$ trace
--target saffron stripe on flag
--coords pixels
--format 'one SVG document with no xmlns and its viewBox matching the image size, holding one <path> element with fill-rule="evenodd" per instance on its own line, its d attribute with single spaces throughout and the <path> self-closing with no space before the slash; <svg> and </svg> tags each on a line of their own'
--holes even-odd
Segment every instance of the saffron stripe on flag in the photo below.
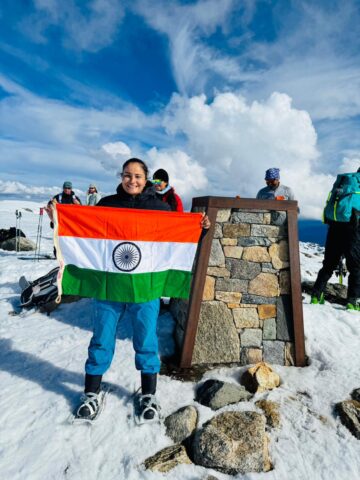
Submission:
<svg viewBox="0 0 360 480">
<path fill-rule="evenodd" d="M 94 298 L 102 300 L 121 302 L 141 303 L 158 298 L 162 296 L 176 298 L 188 298 L 190 289 L 191 279 L 191 272 L 187 272 L 170 270 L 162 272 L 135 274 L 104 272 L 79 268 L 72 265 L 67 265 L 64 270 L 62 282 L 63 294 Z"/>
<path fill-rule="evenodd" d="M 202 217 L 201 213 L 186 213 L 106 207 L 56 204 L 59 228 L 58 235 L 63 236 L 105 239 L 115 239 L 119 238 L 130 241 L 186 242 L 197 243 L 201 232 L 200 222 Z"/>
<path fill-rule="evenodd" d="M 117 273 L 122 269 L 116 266 L 113 257 L 116 247 L 124 241 L 122 240 L 107 240 L 90 238 L 66 237 L 63 236 L 59 238 L 59 243 L 64 263 L 67 265 L 71 264 L 81 268 L 91 269 Z M 198 244 L 190 243 L 160 242 L 141 242 L 137 241 L 127 243 L 130 247 L 137 246 L 140 253 L 139 263 L 133 273 L 159 272 L 170 269 L 177 270 L 190 271 L 192 267 L 195 254 Z"/>
</svg>

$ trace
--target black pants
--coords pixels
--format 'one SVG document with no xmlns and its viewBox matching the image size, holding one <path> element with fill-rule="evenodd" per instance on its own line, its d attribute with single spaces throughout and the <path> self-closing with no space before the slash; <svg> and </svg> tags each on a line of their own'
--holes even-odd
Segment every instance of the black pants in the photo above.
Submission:
<svg viewBox="0 0 360 480">
<path fill-rule="evenodd" d="M 345 256 L 347 269 L 349 273 L 348 286 L 348 302 L 353 303 L 360 298 L 360 231 L 359 227 L 352 224 L 330 223 L 325 246 L 325 253 L 323 262 L 323 266 L 320 270 L 316 281 L 313 288 L 313 294 L 319 297 L 321 293 L 325 291 L 326 285 L 339 263 L 341 256 Z"/>
</svg>

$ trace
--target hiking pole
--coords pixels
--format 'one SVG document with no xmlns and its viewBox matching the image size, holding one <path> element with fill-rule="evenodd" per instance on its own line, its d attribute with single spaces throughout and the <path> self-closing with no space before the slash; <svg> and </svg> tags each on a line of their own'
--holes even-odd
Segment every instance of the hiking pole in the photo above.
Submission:
<svg viewBox="0 0 360 480">
<path fill-rule="evenodd" d="M 20 224 L 22 215 L 20 211 L 18 210 L 17 209 L 15 213 L 16 217 L 16 232 L 15 241 L 15 251 L 18 252 L 20 251 Z"/>
<path fill-rule="evenodd" d="M 44 208 L 41 207 L 39 212 L 39 216 L 37 232 L 36 245 L 34 259 L 40 260 L 40 248 L 42 233 L 42 228 L 43 214 Z"/>
</svg>

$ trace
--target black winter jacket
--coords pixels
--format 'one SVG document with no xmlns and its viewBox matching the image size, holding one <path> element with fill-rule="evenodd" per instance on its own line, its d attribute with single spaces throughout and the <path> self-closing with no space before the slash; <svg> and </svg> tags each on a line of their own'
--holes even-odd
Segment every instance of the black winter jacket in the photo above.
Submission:
<svg viewBox="0 0 360 480">
<path fill-rule="evenodd" d="M 72 190 L 70 195 L 63 192 L 60 193 L 54 196 L 53 199 L 55 199 L 58 203 L 65 204 L 74 204 L 74 198 L 81 204 L 79 197 L 78 198 Z"/>
<path fill-rule="evenodd" d="M 117 192 L 116 194 L 104 197 L 98 202 L 96 206 L 102 206 L 122 208 L 130 208 L 152 210 L 170 211 L 171 209 L 169 205 L 161 201 L 157 196 L 156 191 L 151 182 L 147 181 L 144 189 L 141 194 L 134 197 L 126 192 L 120 183 L 117 188 Z"/>
</svg>

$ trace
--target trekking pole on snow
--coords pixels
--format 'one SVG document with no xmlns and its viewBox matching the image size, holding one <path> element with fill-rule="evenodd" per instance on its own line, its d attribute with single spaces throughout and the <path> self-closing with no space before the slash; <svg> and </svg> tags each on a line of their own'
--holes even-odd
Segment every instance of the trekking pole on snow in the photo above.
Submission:
<svg viewBox="0 0 360 480">
<path fill-rule="evenodd" d="M 339 261 L 338 267 L 337 268 L 335 272 L 336 276 L 340 277 L 339 278 L 339 282 L 342 286 L 343 282 L 343 278 L 346 276 L 347 272 L 346 267 L 344 260 L 344 256 L 342 256 Z"/>
<path fill-rule="evenodd" d="M 34 261 L 35 259 L 39 260 L 40 258 L 40 249 L 42 233 L 42 228 L 43 214 L 44 208 L 41 207 L 39 213 L 39 218 L 37 231 L 36 246 L 35 250 Z"/>
<path fill-rule="evenodd" d="M 15 213 L 16 217 L 16 232 L 15 241 L 15 251 L 18 252 L 20 251 L 20 228 L 21 218 L 22 216 L 21 211 L 17 210 L 16 211 Z"/>
</svg>

